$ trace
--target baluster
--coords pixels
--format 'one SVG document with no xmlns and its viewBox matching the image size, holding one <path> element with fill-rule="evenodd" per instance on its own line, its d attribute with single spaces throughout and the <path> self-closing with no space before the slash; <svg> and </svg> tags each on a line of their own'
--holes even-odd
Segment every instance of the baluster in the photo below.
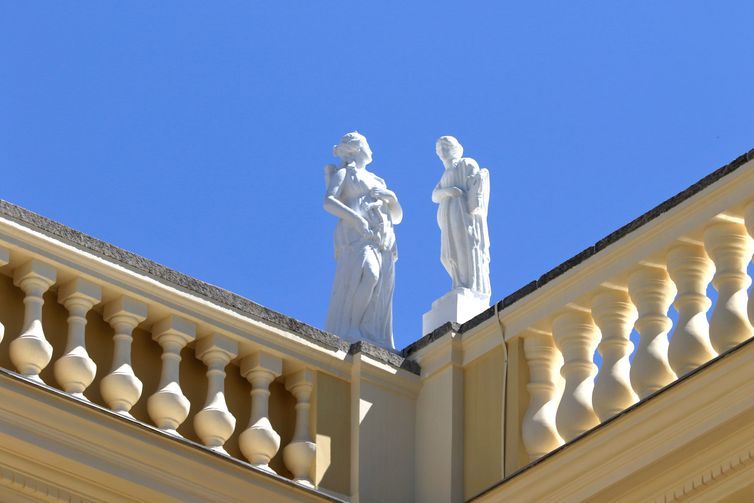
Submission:
<svg viewBox="0 0 754 503">
<path fill-rule="evenodd" d="M 638 311 L 638 318 L 635 324 L 639 337 L 639 344 L 630 371 L 631 384 L 641 399 L 677 379 L 668 362 L 668 333 L 673 324 L 667 313 L 675 295 L 676 289 L 664 268 L 653 266 L 642 266 L 629 275 L 629 295 Z"/>
<path fill-rule="evenodd" d="M 0 247 L 0 267 L 4 266 L 8 264 L 10 260 L 10 253 L 6 248 Z M 0 322 L 0 344 L 4 337 L 5 329 L 4 325 Z"/>
<path fill-rule="evenodd" d="M 46 339 L 44 334 L 42 320 L 43 295 L 56 281 L 56 272 L 54 268 L 35 259 L 25 263 L 14 272 L 14 284 L 23 290 L 25 294 L 24 303 L 25 309 L 23 329 L 20 335 L 10 343 L 10 359 L 20 373 L 32 380 L 42 383 L 39 373 L 49 364 L 52 354 L 52 347 Z"/>
<path fill-rule="evenodd" d="M 557 428 L 562 438 L 567 442 L 597 425 L 599 421 L 593 409 L 592 398 L 594 383 L 593 379 L 597 369 L 593 362 L 593 357 L 598 341 L 597 330 L 589 313 L 575 310 L 568 310 L 556 316 L 552 324 L 554 340 L 563 356 L 564 363 L 560 372 L 565 380 L 565 387 L 556 415 Z"/>
<path fill-rule="evenodd" d="M 748 319 L 747 308 L 748 297 L 747 290 L 751 283 L 751 279 L 747 273 L 747 267 L 754 250 L 752 240 L 748 235 L 744 225 L 735 221 L 718 219 L 704 230 L 705 247 L 716 268 L 712 282 L 718 294 L 710 321 L 710 340 L 713 347 L 720 354 L 753 336 L 753 329 Z"/>
<path fill-rule="evenodd" d="M 310 400 L 313 384 L 313 374 L 311 370 L 302 369 L 286 377 L 285 383 L 286 389 L 290 391 L 296 399 L 296 421 L 294 435 L 291 441 L 283 450 L 284 463 L 293 475 L 295 482 L 308 487 L 314 487 L 311 478 L 310 472 L 316 456 L 316 445 L 312 440 L 309 427 Z"/>
<path fill-rule="evenodd" d="M 180 352 L 188 343 L 196 338 L 196 326 L 192 323 L 176 316 L 171 315 L 154 325 L 152 329 L 152 337 L 162 348 L 162 365 L 161 376 L 157 391 L 148 398 L 147 409 L 150 417 L 156 426 L 167 433 L 176 436 L 181 436 L 176 430 L 187 418 L 190 408 L 190 403 L 183 393 L 179 383 L 179 368 L 181 359 Z"/>
<path fill-rule="evenodd" d="M 69 313 L 67 320 L 68 326 L 68 334 L 65 352 L 54 364 L 54 374 L 57 381 L 66 392 L 81 399 L 88 400 L 83 393 L 91 383 L 96 375 L 96 365 L 87 352 L 85 340 L 86 315 L 92 307 L 101 301 L 101 288 L 96 285 L 82 279 L 78 278 L 60 287 L 58 294 L 58 301 L 65 306 Z"/>
<path fill-rule="evenodd" d="M 135 376 L 131 363 L 131 355 L 132 333 L 135 327 L 147 318 L 147 305 L 129 297 L 123 296 L 105 305 L 103 319 L 111 325 L 115 332 L 113 339 L 114 343 L 113 364 L 110 373 L 103 378 L 100 384 L 101 395 L 112 411 L 127 417 L 132 417 L 129 411 L 140 398 L 142 391 L 142 382 Z"/>
<path fill-rule="evenodd" d="M 603 288 L 592 299 L 592 315 L 603 336 L 597 349 L 602 357 L 602 365 L 596 379 L 593 397 L 594 408 L 601 422 L 624 410 L 639 399 L 631 387 L 629 355 L 634 347 L 629 338 L 638 314 L 627 293 L 622 290 Z"/>
<path fill-rule="evenodd" d="M 678 376 L 682 376 L 698 367 L 716 355 L 709 338 L 709 325 L 706 314 L 711 305 L 711 300 L 706 297 L 707 286 L 713 277 L 714 267 L 702 246 L 684 243 L 671 248 L 667 257 L 667 268 L 671 278 L 679 289 L 674 304 L 678 314 L 677 324 L 669 345 L 669 363 Z"/>
<path fill-rule="evenodd" d="M 754 237 L 754 200 L 746 206 L 744 213 L 745 219 L 745 226 L 750 236 L 750 237 Z M 748 306 L 747 311 L 748 317 L 750 324 L 754 324 L 754 295 L 750 295 L 748 299 Z"/>
<path fill-rule="evenodd" d="M 198 436 L 206 446 L 220 453 L 227 454 L 223 446 L 235 429 L 236 419 L 228 409 L 225 398 L 225 368 L 228 364 L 238 353 L 237 343 L 227 338 L 217 334 L 198 340 L 195 351 L 196 356 L 204 362 L 207 367 L 208 390 L 205 406 L 194 416 L 194 428 Z"/>
<path fill-rule="evenodd" d="M 268 413 L 269 398 L 270 394 L 269 387 L 273 380 L 282 374 L 282 360 L 266 353 L 258 352 L 244 358 L 241 363 L 241 373 L 251 384 L 251 413 L 248 428 L 241 433 L 239 440 L 240 450 L 253 466 L 272 473 L 276 473 L 269 466 L 269 462 L 276 454 L 280 446 L 280 437 L 273 428 L 269 420 Z"/>
<path fill-rule="evenodd" d="M 556 424 L 556 414 L 559 400 L 558 393 L 558 372 L 563 360 L 554 345 L 552 334 L 531 330 L 523 335 L 524 352 L 529 371 L 529 381 L 527 388 L 530 399 L 522 424 L 522 436 L 524 445 L 531 461 L 536 459 L 550 452 L 564 443 L 558 432 Z"/>
</svg>

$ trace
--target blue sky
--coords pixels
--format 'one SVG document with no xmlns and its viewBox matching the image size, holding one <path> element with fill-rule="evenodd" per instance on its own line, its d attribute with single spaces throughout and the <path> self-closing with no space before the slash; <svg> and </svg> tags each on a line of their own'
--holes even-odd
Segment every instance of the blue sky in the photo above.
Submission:
<svg viewBox="0 0 754 503">
<path fill-rule="evenodd" d="M 490 211 L 492 298 L 498 300 L 745 151 L 754 147 L 754 50 L 754 3 L 749 1 L 483 2 L 372 2 L 14 1 L 0 0 L 0 197 L 319 327 L 323 327 L 334 268 L 331 236 L 336 220 L 322 209 L 324 163 L 334 162 L 330 149 L 343 133 L 356 129 L 367 136 L 374 152 L 372 168 L 398 194 L 406 217 L 397 229 L 399 253 L 394 310 L 396 345 L 401 348 L 421 336 L 421 314 L 450 286 L 439 260 L 439 231 L 430 194 L 443 169 L 433 150 L 436 138 L 447 133 L 458 137 L 469 155 L 491 171 L 492 193 Z"/>
</svg>

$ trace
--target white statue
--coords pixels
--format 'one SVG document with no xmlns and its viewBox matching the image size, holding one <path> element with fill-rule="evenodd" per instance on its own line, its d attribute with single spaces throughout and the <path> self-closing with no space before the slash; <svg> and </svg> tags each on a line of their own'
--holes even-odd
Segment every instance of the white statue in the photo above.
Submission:
<svg viewBox="0 0 754 503">
<path fill-rule="evenodd" d="M 344 135 L 339 144 L 333 147 L 333 154 L 341 159 L 341 166 L 328 165 L 325 169 L 326 192 L 324 202 L 324 209 L 339 218 L 334 235 L 336 270 L 325 330 L 351 341 L 365 340 L 386 348 L 394 348 L 392 332 L 392 300 L 394 285 L 394 264 L 398 257 L 393 226 L 402 222 L 402 210 L 395 193 L 387 189 L 385 181 L 367 170 L 366 166 L 372 161 L 372 153 L 365 137 L 356 131 Z"/>
<path fill-rule="evenodd" d="M 467 289 L 480 299 L 488 303 L 491 294 L 489 274 L 489 237 L 487 223 L 487 214 L 489 198 L 489 173 L 487 169 L 480 169 L 475 160 L 462 157 L 463 147 L 453 136 L 443 136 L 436 142 L 436 152 L 444 164 L 445 170 L 439 182 L 432 193 L 432 201 L 439 204 L 437 219 L 441 232 L 441 261 L 451 278 L 453 290 Z"/>
</svg>

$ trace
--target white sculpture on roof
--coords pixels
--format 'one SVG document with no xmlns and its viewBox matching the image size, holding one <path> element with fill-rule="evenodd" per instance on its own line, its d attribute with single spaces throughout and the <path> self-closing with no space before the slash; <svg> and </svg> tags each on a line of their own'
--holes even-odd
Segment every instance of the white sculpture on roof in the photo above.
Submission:
<svg viewBox="0 0 754 503">
<path fill-rule="evenodd" d="M 488 307 L 491 294 L 489 271 L 490 260 L 487 215 L 490 191 L 488 169 L 480 169 L 475 159 L 461 157 L 464 149 L 455 137 L 443 136 L 436 142 L 436 152 L 445 167 L 444 173 L 432 193 L 432 201 L 438 204 L 437 220 L 441 231 L 441 261 L 451 278 L 452 288 L 450 292 L 433 303 L 433 310 L 424 315 L 423 330 L 427 333 L 447 321 L 464 322 Z"/>
<path fill-rule="evenodd" d="M 372 153 L 365 137 L 356 131 L 344 135 L 339 144 L 333 147 L 333 154 L 342 160 L 339 166 L 327 165 L 325 169 L 326 190 L 324 204 L 325 210 L 339 218 L 334 235 L 336 270 L 325 330 L 351 341 L 365 340 L 386 348 L 393 348 L 392 323 L 392 300 L 394 285 L 394 264 L 398 257 L 393 226 L 402 221 L 402 210 L 395 193 L 387 189 L 385 181 L 365 168 L 372 162 Z"/>
</svg>

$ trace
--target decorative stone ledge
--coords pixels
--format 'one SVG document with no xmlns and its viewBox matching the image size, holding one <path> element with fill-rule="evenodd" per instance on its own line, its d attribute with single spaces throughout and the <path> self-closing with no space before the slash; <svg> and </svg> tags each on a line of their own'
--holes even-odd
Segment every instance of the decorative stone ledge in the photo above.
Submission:
<svg viewBox="0 0 754 503">
<path fill-rule="evenodd" d="M 408 359 L 400 353 L 393 352 L 384 348 L 377 346 L 365 341 L 360 341 L 352 344 L 349 350 L 349 354 L 353 355 L 358 354 L 363 354 L 394 367 L 400 368 L 419 376 L 421 371 L 417 362 Z"/>
<path fill-rule="evenodd" d="M 187 464 L 202 462 L 207 469 L 207 473 L 224 474 L 240 468 L 250 483 L 249 489 L 255 488 L 254 484 L 264 484 L 265 491 L 278 485 L 293 490 L 292 496 L 298 501 L 325 501 L 335 503 L 348 503 L 344 499 L 325 491 L 304 486 L 280 475 L 259 469 L 247 462 L 221 453 L 184 437 L 168 435 L 156 427 L 133 418 L 118 414 L 92 402 L 80 400 L 60 390 L 42 383 L 37 383 L 15 372 L 0 367 L 0 391 L 14 395 L 19 394 L 28 402 L 32 401 L 41 407 L 49 410 L 49 416 L 64 411 L 82 421 L 83 425 L 67 420 L 61 423 L 60 428 L 77 427 L 78 442 L 71 442 L 71 432 L 66 429 L 66 446 L 74 445 L 78 448 L 92 448 L 87 442 L 93 442 L 85 436 L 91 426 L 96 424 L 98 438 L 114 445 L 127 445 L 123 438 L 137 439 L 150 450 L 148 455 L 175 456 L 175 465 L 169 466 L 168 471 L 174 474 L 185 468 L 185 473 L 191 472 Z M 0 465 L 0 488 L 7 486 L 22 489 L 28 493 L 33 489 L 41 496 L 66 497 L 73 494 L 48 486 L 43 486 L 35 479 L 27 477 L 21 478 L 7 467 Z M 119 458 L 118 465 L 133 472 L 135 466 L 142 475 L 142 464 L 127 461 L 134 451 L 132 446 L 128 452 L 110 449 Z M 4 413 L 19 405 L 16 400 L 8 400 L 2 408 Z M 209 483 L 196 483 L 210 491 L 216 481 L 209 475 Z M 206 464 L 206 459 L 199 461 L 204 454 L 218 463 Z M 34 433 L 38 432 L 36 423 L 28 423 L 29 428 L 34 429 Z M 108 448 L 110 444 L 97 445 L 99 450 Z M 109 431 L 106 436 L 101 435 L 104 430 Z M 200 498 L 191 501 L 207 500 Z"/>
<path fill-rule="evenodd" d="M 712 184 L 733 172 L 750 160 L 754 159 L 754 149 L 739 157 L 708 175 L 684 190 L 675 195 L 598 241 L 593 245 L 578 253 L 525 286 L 501 300 L 498 304 L 500 309 L 511 305 L 538 289 L 617 241 L 675 207 Z"/>
</svg>

